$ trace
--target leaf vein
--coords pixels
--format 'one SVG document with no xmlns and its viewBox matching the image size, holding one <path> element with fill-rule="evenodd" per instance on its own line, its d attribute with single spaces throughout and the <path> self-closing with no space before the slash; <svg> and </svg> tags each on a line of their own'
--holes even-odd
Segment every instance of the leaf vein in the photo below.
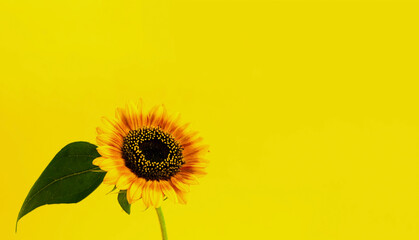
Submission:
<svg viewBox="0 0 419 240">
<path fill-rule="evenodd" d="M 31 198 L 28 199 L 27 203 L 28 203 L 37 195 L 46 188 L 55 183 L 58 181 L 63 180 L 63 179 L 78 175 L 88 172 L 92 171 L 99 169 L 96 167 L 89 169 L 79 172 L 74 173 L 67 175 L 64 176 L 54 180 L 53 181 L 49 183 L 34 194 L 33 194 Z"/>
</svg>

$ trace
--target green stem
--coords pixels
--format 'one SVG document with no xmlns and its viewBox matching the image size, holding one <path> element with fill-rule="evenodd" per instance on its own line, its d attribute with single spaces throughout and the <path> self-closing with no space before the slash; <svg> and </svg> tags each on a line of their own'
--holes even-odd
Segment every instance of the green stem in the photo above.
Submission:
<svg viewBox="0 0 419 240">
<path fill-rule="evenodd" d="M 157 208 L 156 207 L 156 211 L 159 219 L 162 235 L 162 239 L 164 240 L 168 240 L 167 229 L 166 231 L 166 226 L 163 213 L 161 207 Z"/>
</svg>

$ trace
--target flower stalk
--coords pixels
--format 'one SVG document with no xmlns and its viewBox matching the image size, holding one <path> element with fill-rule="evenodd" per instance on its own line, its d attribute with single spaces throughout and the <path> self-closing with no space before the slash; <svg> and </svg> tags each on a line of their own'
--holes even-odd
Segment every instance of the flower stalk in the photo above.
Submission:
<svg viewBox="0 0 419 240">
<path fill-rule="evenodd" d="M 166 227 L 164 216 L 162 211 L 161 207 L 157 208 L 156 207 L 156 211 L 159 219 L 161 230 L 162 236 L 162 240 L 168 240 L 168 237 Z"/>
</svg>

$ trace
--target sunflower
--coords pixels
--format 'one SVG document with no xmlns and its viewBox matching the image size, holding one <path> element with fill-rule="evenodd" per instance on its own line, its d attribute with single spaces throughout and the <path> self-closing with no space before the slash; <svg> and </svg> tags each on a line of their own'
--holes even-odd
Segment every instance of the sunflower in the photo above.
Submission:
<svg viewBox="0 0 419 240">
<path fill-rule="evenodd" d="M 209 162 L 202 157 L 208 150 L 208 146 L 202 144 L 202 138 L 198 137 L 198 133 L 187 131 L 189 124 L 180 124 L 179 115 L 175 117 L 169 116 L 164 105 L 155 106 L 147 113 L 143 112 L 142 101 L 137 104 L 130 103 L 124 108 L 117 108 L 115 120 L 103 118 L 104 125 L 97 128 L 98 153 L 102 156 L 94 159 L 93 164 L 98 166 L 103 170 L 107 172 L 102 183 L 113 185 L 118 189 L 127 191 L 127 200 L 131 204 L 141 199 L 147 207 L 159 208 L 164 199 L 168 198 L 178 203 L 185 204 L 190 185 L 197 184 L 197 178 L 206 174 L 205 168 Z"/>
</svg>

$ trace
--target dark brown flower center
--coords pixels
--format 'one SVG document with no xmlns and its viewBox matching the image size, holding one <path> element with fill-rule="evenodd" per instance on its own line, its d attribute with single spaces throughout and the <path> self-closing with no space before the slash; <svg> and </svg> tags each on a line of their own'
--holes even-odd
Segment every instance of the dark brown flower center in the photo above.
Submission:
<svg viewBox="0 0 419 240">
<path fill-rule="evenodd" d="M 135 174 L 140 177 L 150 180 L 168 180 L 177 173 L 184 162 L 182 152 L 183 150 L 179 143 L 169 134 L 156 127 L 146 127 L 136 130 L 131 130 L 124 138 L 122 152 L 122 156 L 125 161 L 125 165 Z"/>
</svg>

